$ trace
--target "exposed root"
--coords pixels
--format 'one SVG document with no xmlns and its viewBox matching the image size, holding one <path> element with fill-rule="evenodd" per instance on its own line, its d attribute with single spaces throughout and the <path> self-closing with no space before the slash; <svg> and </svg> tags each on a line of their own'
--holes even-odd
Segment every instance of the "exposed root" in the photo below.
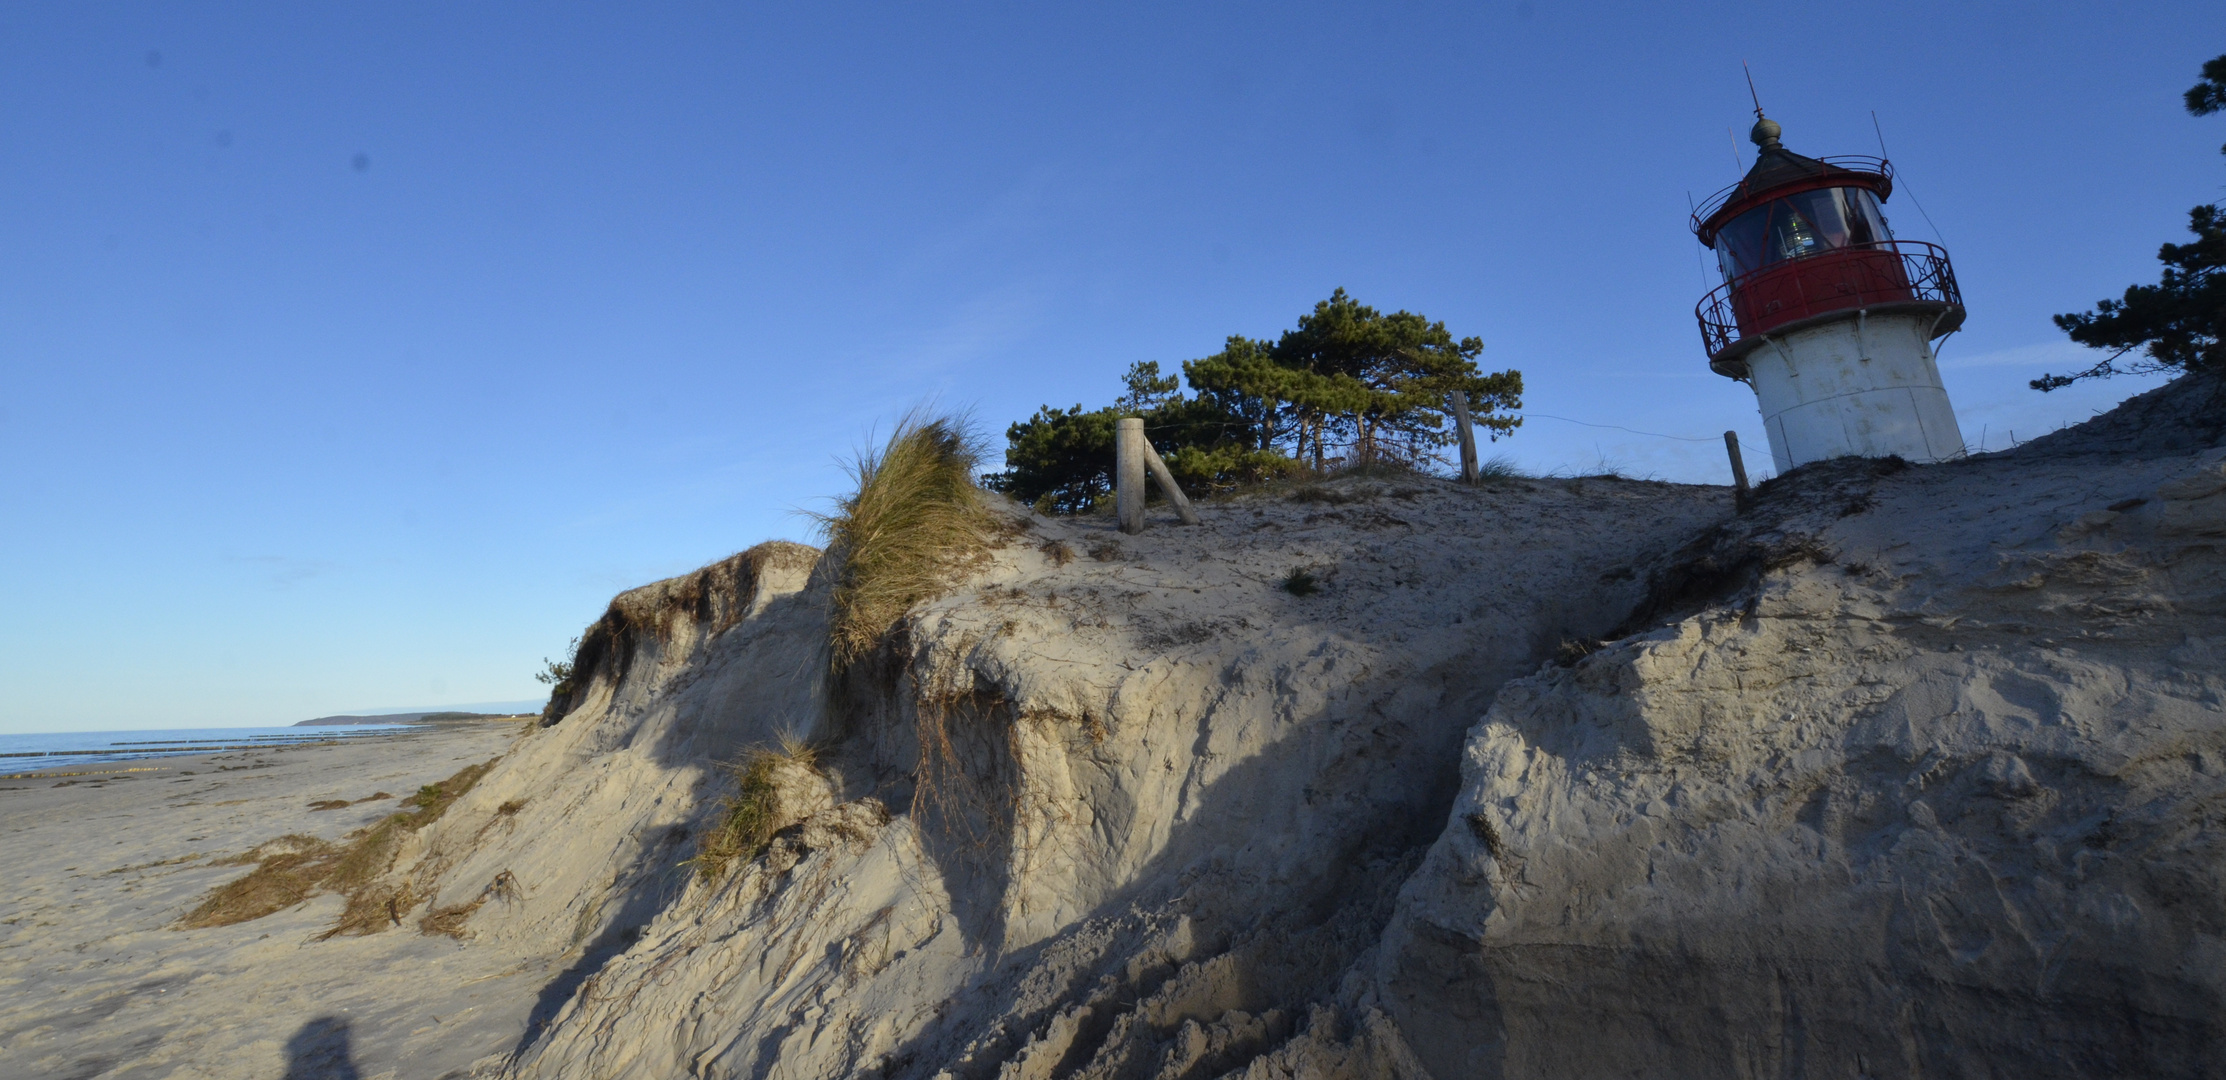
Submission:
<svg viewBox="0 0 2226 1080">
<path fill-rule="evenodd" d="M 914 726 L 920 755 L 910 809 L 915 822 L 933 821 L 945 833 L 979 848 L 1007 836 L 1019 798 L 1016 759 L 1018 734 L 1011 705 L 995 687 L 981 683 L 970 669 L 956 666 L 928 673 L 913 672 Z"/>
</svg>

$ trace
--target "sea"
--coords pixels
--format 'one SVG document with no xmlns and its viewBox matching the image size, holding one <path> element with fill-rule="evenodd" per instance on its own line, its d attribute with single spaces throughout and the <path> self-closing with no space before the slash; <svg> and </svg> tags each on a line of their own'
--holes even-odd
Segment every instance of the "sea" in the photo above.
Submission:
<svg viewBox="0 0 2226 1080">
<path fill-rule="evenodd" d="M 410 729 L 412 724 L 362 724 L 303 727 L 246 727 L 77 732 L 33 734 L 0 734 L 0 779 L 31 772 L 45 772 L 178 755 L 242 749 L 258 749 L 310 742 L 375 738 Z"/>
</svg>

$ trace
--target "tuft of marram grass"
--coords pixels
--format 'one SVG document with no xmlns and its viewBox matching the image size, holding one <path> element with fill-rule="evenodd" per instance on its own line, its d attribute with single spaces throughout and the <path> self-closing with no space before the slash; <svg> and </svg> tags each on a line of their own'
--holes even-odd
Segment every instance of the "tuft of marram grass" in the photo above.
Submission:
<svg viewBox="0 0 2226 1080">
<path fill-rule="evenodd" d="M 1479 479 L 1486 482 L 1512 480 L 1529 478 L 1529 474 L 1522 471 L 1512 458 L 1506 455 L 1497 455 L 1479 464 Z"/>
<path fill-rule="evenodd" d="M 973 478 L 983 455 L 977 438 L 963 417 L 913 413 L 901 419 L 884 448 L 861 452 L 849 468 L 858 490 L 837 503 L 837 512 L 819 518 L 832 551 L 841 553 L 830 630 L 833 663 L 839 671 L 873 650 L 911 607 L 944 591 L 985 556 L 995 523 Z"/>
<path fill-rule="evenodd" d="M 784 762 L 813 767 L 817 750 L 801 739 L 784 733 L 776 749 L 757 749 L 750 752 L 736 769 L 738 792 L 728 800 L 721 820 L 699 844 L 697 854 L 690 860 L 702 881 L 717 882 L 733 861 L 753 859 L 764 851 L 779 828 L 783 812 L 775 772 Z"/>
</svg>

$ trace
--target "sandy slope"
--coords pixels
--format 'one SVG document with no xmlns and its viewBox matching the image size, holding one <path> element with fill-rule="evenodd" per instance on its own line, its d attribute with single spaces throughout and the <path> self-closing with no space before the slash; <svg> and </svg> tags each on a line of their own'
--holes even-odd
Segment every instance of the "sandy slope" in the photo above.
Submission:
<svg viewBox="0 0 2226 1080">
<path fill-rule="evenodd" d="M 184 931 L 170 927 L 212 887 L 243 872 L 211 862 L 292 831 L 333 839 L 397 807 L 391 798 L 320 813 L 307 809 L 314 800 L 363 799 L 379 791 L 403 795 L 506 751 L 517 735 L 515 724 L 448 728 L 367 742 L 126 763 L 144 771 L 44 781 L 0 780 L 0 833 L 7 882 L 0 890 L 0 1077 L 326 1077 L 331 1063 L 352 1059 L 363 1076 L 436 1077 L 508 1048 L 525 1028 L 525 1014 L 550 973 L 445 939 L 400 933 L 316 941 L 340 911 L 338 897 L 322 897 L 261 920 L 230 927 Z"/>
<path fill-rule="evenodd" d="M 1469 738 L 1451 823 L 1411 882 L 1355 1006 L 1381 1006 L 1432 1076 L 2226 1076 L 2226 446 L 2226 386 L 2193 379 L 2018 452 L 1918 470 L 1851 461 L 1814 468 L 1659 568 L 1663 583 L 1704 584 L 1657 627 L 1507 687 Z"/>
<path fill-rule="evenodd" d="M 1033 1076 L 1103 1057 L 1101 1072 L 1162 1054 L 1160 1043 L 1187 1020 L 1244 1018 L 1201 1038 L 1201 1056 L 1227 1060 L 1287 1037 L 1382 926 L 1395 888 L 1440 828 L 1461 735 L 1503 680 L 1532 670 L 1565 640 L 1604 633 L 1640 599 L 1639 566 L 1730 511 L 1725 491 L 1608 479 L 1515 483 L 1475 490 L 1438 480 L 1352 480 L 1209 505 L 1204 526 L 1120 537 L 1102 520 L 1030 520 L 965 587 L 919 611 L 906 632 L 831 705 L 821 674 L 825 585 L 771 565 L 713 568 L 724 588 L 685 578 L 626 595 L 582 652 L 596 676 L 559 723 L 535 736 L 430 833 L 425 862 L 462 897 L 504 866 L 526 881 L 534 899 L 472 919 L 484 941 L 580 940 L 571 996 L 512 1070 L 531 1076 L 932 1074 L 947 1061 L 973 1075 L 1019 1057 Z M 824 741 L 820 810 L 755 863 L 709 887 L 674 869 L 725 790 L 701 765 L 786 730 Z M 922 734 L 950 739 L 942 786 L 916 785 Z M 516 833 L 480 841 L 497 801 L 534 791 Z M 1281 587 L 1294 569 L 1312 572 L 1323 588 L 1302 598 Z"/>
<path fill-rule="evenodd" d="M 335 901 L 221 931 L 158 930 L 224 875 L 197 862 L 84 879 L 90 842 L 117 847 L 98 870 L 184 854 L 175 840 L 113 840 L 124 819 L 241 848 L 314 819 L 297 808 L 364 766 L 222 774 L 239 805 L 108 788 L 0 793 L 1 800 L 86 798 L 78 819 L 0 800 L 31 853 L 0 977 L 11 979 L 0 1065 L 39 1075 L 273 1075 L 290 1039 L 331 1044 L 331 1016 L 353 1022 L 353 1066 L 365 1074 L 593 1077 L 1303 1078 L 2220 1075 L 2226 1000 L 2226 384 L 2191 378 L 2014 453 L 1922 469 L 1848 460 L 1795 471 L 1735 515 L 1724 490 L 1591 478 L 1492 485 L 1356 478 L 1208 504 L 1204 526 L 1121 538 L 1102 520 L 1026 516 L 978 576 L 915 611 L 882 652 L 833 687 L 824 676 L 828 568 L 810 548 L 774 544 L 620 596 L 582 644 L 580 685 L 473 790 L 402 850 L 388 882 L 426 900 L 410 917 L 515 886 L 462 916 L 463 943 L 406 931 L 310 945 Z M 765 853 L 708 882 L 688 865 L 734 783 L 719 766 L 785 733 L 819 742 L 817 768 L 784 771 L 785 828 Z M 442 776 L 487 748 L 458 745 L 421 775 Z M 1323 586 L 1307 597 L 1281 587 L 1297 569 Z"/>
<path fill-rule="evenodd" d="M 1924 469 L 1842 461 L 1784 478 L 1736 519 L 1704 492 L 1587 481 L 1478 492 L 1357 488 L 1315 505 L 1261 499 L 1223 504 L 1200 531 L 1163 529 L 1067 567 L 1037 554 L 1037 539 L 1083 551 L 1112 539 L 1082 522 L 1039 524 L 969 590 L 924 607 L 884 666 L 830 712 L 829 801 L 740 876 L 673 894 L 507 1070 L 519 1076 L 1092 1077 L 2214 1075 L 2219 1063 L 2226 726 L 2226 562 L 2226 391 L 2193 379 L 2019 453 Z M 951 737 L 958 825 L 943 827 L 912 798 L 922 732 Z M 1320 568 L 1330 591 L 1300 600 L 1273 588 L 1294 564 Z M 1563 638 L 1614 639 L 1568 665 L 1540 664 Z M 563 723 L 626 724 L 621 713 L 587 710 Z"/>
</svg>

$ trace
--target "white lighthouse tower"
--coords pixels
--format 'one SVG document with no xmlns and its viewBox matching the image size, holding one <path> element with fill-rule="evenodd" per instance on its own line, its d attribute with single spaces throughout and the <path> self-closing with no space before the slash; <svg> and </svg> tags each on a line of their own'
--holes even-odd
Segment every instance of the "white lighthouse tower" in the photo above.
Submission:
<svg viewBox="0 0 2226 1080">
<path fill-rule="evenodd" d="M 1782 147 L 1780 124 L 1760 117 L 1750 133 L 1759 150 L 1754 166 L 1740 182 L 1713 197 L 1693 215 L 1693 232 L 1717 257 L 1725 283 L 1702 300 L 1696 311 L 1712 371 L 1748 383 L 1757 395 L 1777 471 L 1837 456 L 1898 457 L 1927 464 L 1962 456 L 1966 451 L 1930 343 L 1960 327 L 1966 313 L 1945 250 L 1932 244 L 1894 239 L 1879 207 L 1892 193 L 1893 172 L 1885 160 L 1859 157 L 1807 158 Z"/>
</svg>

